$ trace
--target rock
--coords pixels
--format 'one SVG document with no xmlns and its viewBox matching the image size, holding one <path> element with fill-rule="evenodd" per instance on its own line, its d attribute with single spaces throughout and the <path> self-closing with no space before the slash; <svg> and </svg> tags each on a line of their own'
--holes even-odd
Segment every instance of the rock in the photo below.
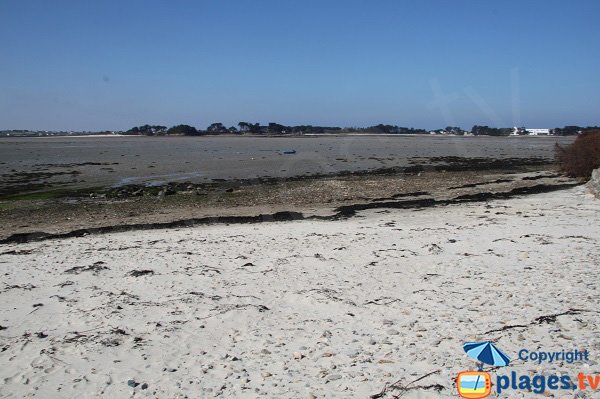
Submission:
<svg viewBox="0 0 600 399">
<path fill-rule="evenodd" d="M 269 372 L 262 372 L 261 375 L 263 378 L 267 378 L 272 376 L 273 375 Z"/>
<path fill-rule="evenodd" d="M 129 379 L 127 382 L 127 385 L 133 388 L 137 387 L 140 384 L 133 379 Z"/>
<path fill-rule="evenodd" d="M 390 335 L 399 335 L 399 331 L 398 331 L 394 329 L 390 329 L 386 332 Z"/>
<path fill-rule="evenodd" d="M 40 332 L 36 333 L 36 336 L 39 338 L 46 338 L 49 336 L 45 333 L 43 332 Z"/>
<path fill-rule="evenodd" d="M 298 352 L 294 352 L 293 355 L 294 359 L 299 360 L 300 360 L 305 357 L 302 353 Z"/>
<path fill-rule="evenodd" d="M 144 390 L 148 388 L 148 384 L 147 383 L 143 383 L 141 386 L 141 389 Z"/>
<path fill-rule="evenodd" d="M 332 381 L 341 379 L 343 377 L 339 374 L 332 374 L 327 377 L 328 382 L 329 381 Z"/>
<path fill-rule="evenodd" d="M 592 175 L 587 185 L 590 190 L 596 197 L 600 199 L 600 168 L 596 168 L 592 173 Z"/>
</svg>

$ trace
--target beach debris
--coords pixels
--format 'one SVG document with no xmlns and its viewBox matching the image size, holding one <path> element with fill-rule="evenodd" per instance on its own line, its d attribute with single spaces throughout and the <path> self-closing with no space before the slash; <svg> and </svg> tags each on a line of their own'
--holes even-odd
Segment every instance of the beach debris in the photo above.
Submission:
<svg viewBox="0 0 600 399">
<path fill-rule="evenodd" d="M 572 308 L 564 312 L 555 314 L 547 315 L 543 315 L 538 317 L 531 322 L 527 324 L 509 325 L 503 326 L 502 328 L 490 330 L 483 334 L 486 335 L 495 332 L 502 332 L 510 329 L 519 328 L 529 328 L 530 326 L 539 325 L 546 323 L 548 324 L 552 324 L 557 322 L 557 317 L 561 316 L 574 315 L 578 315 L 585 312 L 593 312 L 600 313 L 600 312 L 591 310 L 581 309 L 574 309 Z"/>
<path fill-rule="evenodd" d="M 104 270 L 109 270 L 109 268 L 105 266 L 102 266 L 106 263 L 102 261 L 99 261 L 89 266 L 76 266 L 71 268 L 64 271 L 64 273 L 69 274 L 79 274 L 83 272 L 87 272 L 90 271 L 96 274 L 101 271 Z"/>
<path fill-rule="evenodd" d="M 365 302 L 364 305 L 372 304 L 377 305 L 382 305 L 384 306 L 389 305 L 393 303 L 401 301 L 399 298 L 386 297 L 383 297 Z"/>
<path fill-rule="evenodd" d="M 5 287 L 5 291 L 7 291 L 13 289 L 22 289 L 28 291 L 38 287 L 30 283 L 27 284 L 21 285 L 17 284 L 11 285 L 6 285 Z"/>
<path fill-rule="evenodd" d="M 427 249 L 430 254 L 439 254 L 443 252 L 443 249 L 438 245 L 434 243 L 424 246 L 424 248 L 428 248 Z"/>
<path fill-rule="evenodd" d="M 392 396 L 395 398 L 399 398 L 408 391 L 414 389 L 420 389 L 427 390 L 432 389 L 438 392 L 440 392 L 446 388 L 439 384 L 434 384 L 426 386 L 413 386 L 411 385 L 426 378 L 434 374 L 438 374 L 442 370 L 437 370 L 426 374 L 406 384 L 405 385 L 401 384 L 401 379 L 393 383 L 386 383 L 383 388 L 379 393 L 369 396 L 369 399 L 377 399 L 385 397 L 389 391 L 400 391 Z"/>
<path fill-rule="evenodd" d="M 268 372 L 262 372 L 261 375 L 263 378 L 267 378 L 272 376 L 272 373 Z"/>
<path fill-rule="evenodd" d="M 8 328 L 8 327 L 0 325 L 0 331 L 5 330 Z"/>
<path fill-rule="evenodd" d="M 0 255 L 22 255 L 31 254 L 34 250 L 32 249 L 28 250 L 24 249 L 22 250 L 12 250 L 0 253 Z"/>
<path fill-rule="evenodd" d="M 36 335 L 39 338 L 44 339 L 42 338 L 47 338 L 48 336 L 49 335 L 43 332 L 37 332 Z"/>
<path fill-rule="evenodd" d="M 130 276 L 135 277 L 139 277 L 149 275 L 153 275 L 154 273 L 154 271 L 149 269 L 145 269 L 141 270 L 134 270 L 127 274 Z"/>
<path fill-rule="evenodd" d="M 296 360 L 300 360 L 304 358 L 305 357 L 302 353 L 298 352 L 293 352 L 293 358 Z"/>
</svg>

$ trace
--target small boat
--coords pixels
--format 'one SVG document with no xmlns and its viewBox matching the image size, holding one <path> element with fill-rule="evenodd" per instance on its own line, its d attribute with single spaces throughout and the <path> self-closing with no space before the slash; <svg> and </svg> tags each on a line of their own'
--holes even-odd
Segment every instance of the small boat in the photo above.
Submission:
<svg viewBox="0 0 600 399">
<path fill-rule="evenodd" d="M 284 154 L 296 154 L 296 150 L 285 150 L 281 152 Z"/>
</svg>

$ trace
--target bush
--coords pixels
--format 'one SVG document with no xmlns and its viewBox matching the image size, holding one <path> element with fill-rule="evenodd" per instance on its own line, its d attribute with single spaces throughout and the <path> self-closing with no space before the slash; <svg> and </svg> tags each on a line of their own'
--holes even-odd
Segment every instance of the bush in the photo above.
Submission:
<svg viewBox="0 0 600 399">
<path fill-rule="evenodd" d="M 593 170 L 600 167 L 600 130 L 595 130 L 580 134 L 572 144 L 564 147 L 556 144 L 555 149 L 555 158 L 561 171 L 567 174 L 568 176 L 589 179 Z"/>
</svg>

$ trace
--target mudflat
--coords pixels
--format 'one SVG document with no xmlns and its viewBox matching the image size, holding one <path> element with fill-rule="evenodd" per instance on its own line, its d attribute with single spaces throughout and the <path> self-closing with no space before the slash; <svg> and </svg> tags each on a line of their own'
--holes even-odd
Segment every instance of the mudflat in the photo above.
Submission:
<svg viewBox="0 0 600 399">
<path fill-rule="evenodd" d="M 238 180 L 264 178 L 290 178 L 300 176 L 326 175 L 422 165 L 443 164 L 446 158 L 479 158 L 505 160 L 541 159 L 551 162 L 555 143 L 565 144 L 572 142 L 573 137 L 522 137 L 390 136 L 368 135 L 370 136 L 238 137 L 219 137 L 215 136 L 197 137 L 138 137 L 132 136 L 84 137 L 0 138 L 0 196 L 53 189 L 73 190 L 77 189 L 134 185 L 159 185 L 178 182 L 209 183 L 215 180 Z M 285 150 L 296 150 L 295 154 L 285 154 Z"/>
</svg>

